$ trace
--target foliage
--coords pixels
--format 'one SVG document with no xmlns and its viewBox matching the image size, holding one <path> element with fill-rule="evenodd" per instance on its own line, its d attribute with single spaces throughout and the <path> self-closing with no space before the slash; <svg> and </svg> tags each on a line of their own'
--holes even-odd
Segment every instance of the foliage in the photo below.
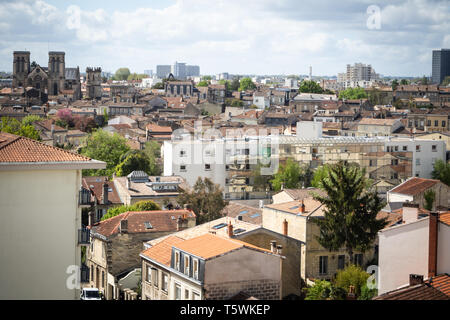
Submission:
<svg viewBox="0 0 450 320">
<path fill-rule="evenodd" d="M 63 127 L 70 126 L 68 127 L 73 127 L 74 125 L 74 118 L 70 109 L 66 108 L 58 110 L 56 115 L 57 119 L 55 123 L 60 126 Z"/>
<path fill-rule="evenodd" d="M 251 78 L 249 78 L 248 77 L 240 80 L 239 92 L 240 91 L 252 90 L 256 88 L 256 85 L 252 82 Z"/>
<path fill-rule="evenodd" d="M 260 191 L 264 192 L 271 189 L 271 185 L 270 180 L 274 178 L 272 175 L 261 175 L 261 169 L 263 165 L 259 163 L 253 168 L 251 175 L 253 178 L 253 187 L 255 191 Z"/>
<path fill-rule="evenodd" d="M 235 78 L 230 82 L 229 89 L 231 91 L 238 91 L 240 86 L 240 83 L 239 78 Z"/>
<path fill-rule="evenodd" d="M 133 73 L 129 75 L 126 80 L 128 81 L 137 80 L 141 80 L 148 77 L 146 74 L 141 74 Z"/>
<path fill-rule="evenodd" d="M 163 82 L 159 82 L 155 84 L 152 86 L 152 89 L 164 89 L 164 84 Z"/>
<path fill-rule="evenodd" d="M 192 209 L 197 216 L 197 224 L 203 223 L 217 219 L 221 217 L 223 208 L 228 205 L 227 201 L 223 200 L 223 191 L 219 185 L 213 183 L 210 179 L 206 178 L 202 179 L 200 176 L 191 190 L 182 190 L 180 194 L 177 198 L 177 202 L 182 206 L 187 205 L 191 209 Z"/>
<path fill-rule="evenodd" d="M 332 284 L 328 281 L 322 280 L 317 280 L 313 283 L 315 284 L 309 288 L 308 288 L 305 300 L 325 300 L 330 297 L 329 296 L 331 291 Z"/>
<path fill-rule="evenodd" d="M 402 79 L 400 82 L 400 85 L 408 85 L 409 83 L 410 82 L 406 79 Z"/>
<path fill-rule="evenodd" d="M 395 78 L 392 82 L 392 87 L 393 91 L 395 91 L 399 84 L 398 80 L 396 79 Z"/>
<path fill-rule="evenodd" d="M 343 288 L 347 293 L 350 286 L 354 286 L 356 296 L 360 296 L 361 292 L 361 288 L 367 283 L 367 279 L 371 276 L 360 267 L 355 265 L 348 265 L 345 269 L 338 271 L 336 276 L 335 283 L 336 287 Z"/>
<path fill-rule="evenodd" d="M 90 133 L 95 129 L 98 127 L 98 126 L 93 117 L 77 116 L 73 118 L 73 127 L 78 130 L 85 132 Z"/>
<path fill-rule="evenodd" d="M 244 104 L 244 102 L 238 99 L 232 99 L 230 98 L 225 100 L 225 104 L 232 107 L 242 107 Z"/>
<path fill-rule="evenodd" d="M 129 153 L 127 157 L 120 163 L 117 166 L 115 170 L 117 176 L 126 176 L 134 171 L 143 171 L 150 175 L 151 175 L 150 168 L 150 162 L 147 157 L 145 153 L 139 150 L 133 150 L 133 152 Z"/>
<path fill-rule="evenodd" d="M 103 110 L 104 124 L 107 125 L 109 120 L 109 116 L 107 110 L 107 108 L 106 108 Z"/>
<path fill-rule="evenodd" d="M 40 116 L 34 115 L 28 115 L 22 119 L 22 125 L 26 126 L 28 125 L 32 125 L 34 122 L 43 120 Z"/>
<path fill-rule="evenodd" d="M 40 141 L 41 140 L 39 132 L 36 130 L 32 124 L 26 124 L 19 122 L 16 118 L 2 117 L 0 123 L 0 131 L 26 137 L 32 139 Z"/>
<path fill-rule="evenodd" d="M 131 73 L 129 69 L 127 68 L 119 68 L 116 72 L 114 76 L 114 80 L 127 80 Z"/>
<path fill-rule="evenodd" d="M 160 162 L 161 158 L 161 144 L 156 141 L 149 141 L 145 143 L 143 152 L 145 153 L 149 161 L 150 170 L 150 174 L 153 175 L 157 176 L 161 174 L 162 172 L 162 166 Z"/>
<path fill-rule="evenodd" d="M 356 100 L 361 99 L 365 99 L 369 97 L 364 89 L 365 88 L 361 88 L 357 87 L 359 88 L 348 88 L 344 90 L 339 93 L 339 99 Z"/>
<path fill-rule="evenodd" d="M 306 80 L 302 81 L 299 88 L 299 92 L 302 93 L 316 93 L 320 94 L 324 91 L 317 82 L 310 80 Z"/>
<path fill-rule="evenodd" d="M 311 182 L 311 186 L 316 188 L 323 189 L 323 180 L 328 179 L 328 176 L 330 168 L 328 164 L 325 164 L 315 169 L 314 172 L 313 177 Z"/>
<path fill-rule="evenodd" d="M 126 139 L 116 133 L 112 134 L 100 129 L 95 131 L 88 136 L 86 140 L 86 145 L 82 148 L 81 153 L 82 154 L 93 159 L 103 161 L 107 163 L 106 169 L 92 170 L 94 169 L 85 170 L 82 174 L 93 176 L 111 176 L 114 171 L 116 166 L 120 163 L 121 154 L 122 155 L 130 150 L 126 143 Z"/>
<path fill-rule="evenodd" d="M 422 85 L 428 85 L 429 83 L 428 79 L 425 75 L 421 78 L 420 83 Z"/>
<path fill-rule="evenodd" d="M 445 184 L 449 186 L 450 186 L 450 163 L 447 163 L 442 160 L 437 160 L 434 165 L 432 173 L 432 178 L 435 179 L 439 180 Z"/>
<path fill-rule="evenodd" d="M 161 209 L 161 208 L 158 204 L 153 201 L 149 200 L 150 201 L 140 201 L 136 203 L 133 205 L 124 205 L 108 209 L 107 213 L 101 218 L 102 221 L 113 217 L 123 213 L 126 212 L 152 211 L 162 210 Z"/>
<path fill-rule="evenodd" d="M 292 159 L 288 159 L 286 163 L 280 166 L 277 172 L 274 177 L 270 182 L 272 184 L 273 190 L 278 191 L 282 189 L 282 187 L 285 189 L 295 189 L 309 186 L 308 178 L 307 180 L 309 167 L 305 166 L 301 166 L 298 162 L 293 161 Z"/>
<path fill-rule="evenodd" d="M 204 81 L 211 81 L 212 79 L 212 77 L 208 75 L 207 76 L 203 76 L 202 79 Z"/>
<path fill-rule="evenodd" d="M 433 208 L 433 206 L 435 199 L 436 194 L 435 193 L 431 188 L 430 190 L 428 190 L 424 193 L 425 205 L 425 209 L 431 211 Z"/>
<path fill-rule="evenodd" d="M 366 284 L 361 288 L 361 293 L 359 297 L 358 296 L 358 300 L 371 300 L 375 297 L 378 296 L 378 290 L 376 289 L 369 289 Z"/>
<path fill-rule="evenodd" d="M 204 80 L 200 81 L 197 85 L 197 87 L 208 87 L 209 83 L 208 81 Z"/>
<path fill-rule="evenodd" d="M 322 179 L 322 189 L 327 192 L 327 196 L 315 196 L 314 198 L 321 202 L 325 207 L 323 219 L 316 219 L 312 220 L 320 227 L 320 234 L 317 238 L 318 242 L 325 248 L 331 251 L 336 251 L 344 247 L 349 255 L 351 263 L 353 261 L 353 250 L 356 249 L 363 252 L 371 246 L 376 238 L 378 231 L 385 227 L 387 223 L 385 219 L 377 219 L 377 215 L 384 205 L 382 201 L 375 192 L 368 191 L 368 179 L 366 179 L 364 170 L 361 171 L 357 166 L 350 165 L 342 161 L 330 167 L 327 179 Z"/>
<path fill-rule="evenodd" d="M 445 86 L 449 86 L 450 84 L 450 76 L 446 76 L 442 82 L 442 84 L 440 85 Z"/>
</svg>

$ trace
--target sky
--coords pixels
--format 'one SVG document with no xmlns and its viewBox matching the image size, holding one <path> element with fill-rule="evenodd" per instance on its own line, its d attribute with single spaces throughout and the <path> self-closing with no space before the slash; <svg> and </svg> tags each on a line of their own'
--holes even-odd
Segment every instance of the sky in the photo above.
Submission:
<svg viewBox="0 0 450 320">
<path fill-rule="evenodd" d="M 358 1 L 314 0 L 175 0 L 171 1 L 155 0 L 123 0 L 119 1 L 95 0 L 0 0 L 0 71 L 12 71 L 13 51 L 26 50 L 31 52 L 31 60 L 43 66 L 48 65 L 48 51 L 66 51 L 66 67 L 79 66 L 82 72 L 89 66 L 95 67 L 100 66 L 105 71 L 115 72 L 119 67 L 128 67 L 133 72 L 141 73 L 145 70 L 156 70 L 157 64 L 172 64 L 176 61 L 199 66 L 202 75 L 226 72 L 233 74 L 308 74 L 310 65 L 315 76 L 335 75 L 346 70 L 346 65 L 359 62 L 372 65 L 376 72 L 386 76 L 431 76 L 432 49 L 450 48 L 450 1 L 446 0 L 362 0 Z"/>
</svg>

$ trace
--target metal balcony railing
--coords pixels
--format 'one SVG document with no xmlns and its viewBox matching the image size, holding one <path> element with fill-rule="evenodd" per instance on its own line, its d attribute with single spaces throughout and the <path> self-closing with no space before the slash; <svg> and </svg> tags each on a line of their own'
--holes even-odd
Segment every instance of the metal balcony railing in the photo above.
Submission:
<svg viewBox="0 0 450 320">
<path fill-rule="evenodd" d="M 85 228 L 83 228 L 78 230 L 78 244 L 85 244 L 89 245 L 90 243 L 90 230 Z"/>
<path fill-rule="evenodd" d="M 83 283 L 88 283 L 90 279 L 89 278 L 90 274 L 90 270 L 89 267 L 84 264 L 82 264 L 80 268 L 80 282 Z"/>
<path fill-rule="evenodd" d="M 90 205 L 91 203 L 91 192 L 88 190 L 84 188 L 81 188 L 79 192 L 79 205 Z"/>
</svg>

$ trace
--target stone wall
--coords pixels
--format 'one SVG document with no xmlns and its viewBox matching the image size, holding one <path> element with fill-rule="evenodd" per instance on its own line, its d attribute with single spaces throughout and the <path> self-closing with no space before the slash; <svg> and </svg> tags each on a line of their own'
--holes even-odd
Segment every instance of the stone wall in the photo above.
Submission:
<svg viewBox="0 0 450 320">
<path fill-rule="evenodd" d="M 226 300 L 242 291 L 261 300 L 280 300 L 280 281 L 264 279 L 262 280 L 254 280 L 209 284 L 205 285 L 205 299 L 210 300 Z"/>
</svg>

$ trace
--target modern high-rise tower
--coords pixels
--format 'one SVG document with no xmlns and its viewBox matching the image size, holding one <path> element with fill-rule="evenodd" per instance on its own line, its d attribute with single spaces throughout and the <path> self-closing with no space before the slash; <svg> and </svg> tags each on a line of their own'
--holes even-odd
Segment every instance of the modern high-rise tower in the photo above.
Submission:
<svg viewBox="0 0 450 320">
<path fill-rule="evenodd" d="M 450 75 L 450 49 L 442 49 L 440 50 L 433 50 L 432 59 L 432 83 L 437 84 L 441 84 L 445 77 Z"/>
</svg>

